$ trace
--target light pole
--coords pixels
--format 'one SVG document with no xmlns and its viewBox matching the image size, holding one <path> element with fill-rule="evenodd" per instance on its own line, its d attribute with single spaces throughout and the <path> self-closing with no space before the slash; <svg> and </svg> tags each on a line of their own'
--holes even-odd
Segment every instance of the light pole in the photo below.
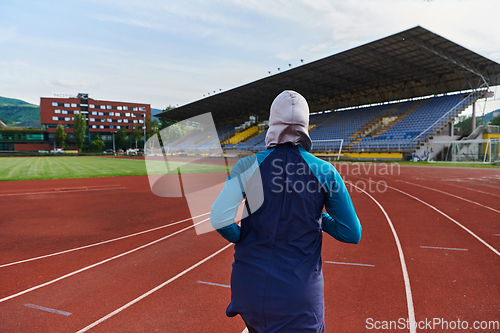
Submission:
<svg viewBox="0 0 500 333">
<path fill-rule="evenodd" d="M 114 156 L 116 154 L 115 145 L 115 139 L 114 137 L 115 131 L 112 132 L 113 144 L 113 152 Z"/>
<path fill-rule="evenodd" d="M 145 153 L 146 136 L 146 113 L 143 114 L 144 120 L 143 126 L 144 132 L 144 138 L 143 143 L 144 155 Z"/>
</svg>

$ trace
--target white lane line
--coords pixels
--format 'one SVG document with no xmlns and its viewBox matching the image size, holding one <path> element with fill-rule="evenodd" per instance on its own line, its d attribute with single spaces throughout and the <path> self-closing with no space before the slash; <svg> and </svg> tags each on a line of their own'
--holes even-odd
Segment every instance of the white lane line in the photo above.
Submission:
<svg viewBox="0 0 500 333">
<path fill-rule="evenodd" d="M 165 225 L 128 235 L 108 240 L 88 245 L 71 249 L 66 250 L 50 254 L 27 259 L 5 264 L 0 265 L 0 268 L 18 264 L 50 257 L 67 253 L 88 248 L 97 246 L 132 237 L 154 231 L 181 223 L 209 214 L 209 212 L 194 217 L 175 222 Z"/>
<path fill-rule="evenodd" d="M 98 320 L 80 330 L 75 333 L 81 333 L 85 332 L 117 314 L 138 302 L 148 296 L 167 285 L 197 267 L 228 248 L 234 244 L 232 243 L 227 244 L 227 245 L 205 258 L 175 276 L 154 288 L 119 308 Z"/>
<path fill-rule="evenodd" d="M 483 184 L 477 184 L 481 186 L 486 186 L 494 189 L 498 189 L 498 186 Z"/>
<path fill-rule="evenodd" d="M 202 281 L 197 281 L 197 283 L 210 285 L 215 286 L 230 288 L 232 287 L 229 285 L 215 283 Z"/>
<path fill-rule="evenodd" d="M 387 185 L 387 187 L 406 195 L 420 202 L 434 210 L 447 218 L 463 229 L 475 238 L 482 243 L 497 255 L 500 256 L 500 252 L 498 251 L 470 230 L 457 221 L 452 218 L 440 210 L 426 202 L 410 194 L 396 188 Z"/>
<path fill-rule="evenodd" d="M 58 314 L 62 315 L 67 316 L 71 315 L 72 313 L 64 311 L 53 309 L 36 305 L 28 303 L 27 303 L 23 305 L 27 307 L 33 308 L 44 311 Z"/>
<path fill-rule="evenodd" d="M 336 264 L 349 265 L 358 266 L 375 267 L 375 265 L 367 264 L 354 263 L 340 262 L 329 261 L 325 261 L 325 263 Z"/>
<path fill-rule="evenodd" d="M 451 196 L 470 203 L 480 206 L 493 211 L 497 213 L 500 213 L 500 211 L 485 205 L 483 205 L 477 202 L 460 197 L 456 195 L 452 194 L 436 189 L 422 185 L 417 184 L 405 181 L 401 181 L 401 182 L 420 187 L 435 191 L 446 195 Z"/>
<path fill-rule="evenodd" d="M 485 180 L 484 178 L 465 178 L 457 180 L 456 178 L 452 179 L 442 179 L 446 181 L 450 181 L 462 184 L 466 184 L 466 181 L 470 181 L 475 182 L 475 185 L 490 187 L 496 189 L 494 190 L 498 190 L 498 186 L 490 185 L 482 183 L 477 182 Z M 500 179 L 497 177 L 495 178 L 486 179 L 490 181 L 492 179 Z"/>
<path fill-rule="evenodd" d="M 427 246 L 420 246 L 420 248 L 435 249 L 447 250 L 464 251 L 468 251 L 468 249 L 456 248 L 437 247 Z"/>
<path fill-rule="evenodd" d="M 33 287 L 1 299 L 0 298 L 0 303 L 38 289 L 62 280 L 87 270 L 103 264 L 126 255 L 147 247 L 164 240 L 173 236 L 189 229 L 210 219 L 208 218 L 197 223 L 173 233 L 149 243 L 123 253 L 101 261 L 97 263 L 90 265 L 78 270 L 72 272 L 60 277 L 39 285 Z"/>
<path fill-rule="evenodd" d="M 48 194 L 71 193 L 80 192 L 101 191 L 114 190 L 118 190 L 125 189 L 125 187 L 117 187 L 115 188 L 108 188 L 88 189 L 77 190 L 65 191 L 66 190 L 60 191 L 56 191 L 56 190 L 44 192 L 21 193 L 1 194 L 0 195 L 1 196 L 12 196 L 29 195 Z"/>
<path fill-rule="evenodd" d="M 494 234 L 494 236 L 500 236 L 500 234 Z"/>
<path fill-rule="evenodd" d="M 372 196 L 364 190 L 351 183 L 350 185 L 357 188 L 363 192 L 374 201 L 383 213 L 384 214 L 392 232 L 396 243 L 399 255 L 401 265 L 405 288 L 407 304 L 408 312 L 408 318 L 410 325 L 410 333 L 416 333 L 416 323 L 411 289 L 409 277 L 402 248 L 397 234 L 392 222 L 387 213 L 381 204 Z"/>
<path fill-rule="evenodd" d="M 447 185 L 455 187 L 469 190 L 474 191 L 480 193 L 486 194 L 492 196 L 500 197 L 500 195 L 495 194 L 479 190 L 468 187 L 460 186 L 453 184 L 447 184 Z"/>
</svg>

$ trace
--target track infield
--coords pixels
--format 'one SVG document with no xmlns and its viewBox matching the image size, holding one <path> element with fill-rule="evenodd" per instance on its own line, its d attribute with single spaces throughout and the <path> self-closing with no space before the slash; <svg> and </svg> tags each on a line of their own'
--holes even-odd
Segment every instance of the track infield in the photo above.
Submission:
<svg viewBox="0 0 500 333">
<path fill-rule="evenodd" d="M 139 159 L 133 158 L 95 157 L 76 156 L 72 157 L 42 157 L 0 158 L 0 181 L 23 180 L 48 179 L 77 178 L 104 177 L 122 176 L 143 175 L 147 174 L 146 164 L 143 158 Z M 182 166 L 182 173 L 199 173 L 222 172 L 226 170 L 224 166 L 207 163 L 183 163 L 180 161 L 173 160 L 169 162 L 171 173 L 177 173 L 176 168 Z M 164 166 L 164 162 L 160 159 L 147 162 Z"/>
</svg>

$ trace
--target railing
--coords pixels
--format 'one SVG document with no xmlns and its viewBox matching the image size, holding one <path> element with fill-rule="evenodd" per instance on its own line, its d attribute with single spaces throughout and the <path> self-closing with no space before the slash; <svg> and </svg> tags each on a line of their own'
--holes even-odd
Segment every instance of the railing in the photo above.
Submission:
<svg viewBox="0 0 500 333">
<path fill-rule="evenodd" d="M 425 134 L 431 129 L 434 130 L 437 126 L 435 125 L 440 125 L 444 120 L 447 117 L 453 112 L 456 112 L 458 108 L 463 106 L 466 101 L 469 102 L 471 98 L 476 96 L 476 93 L 478 96 L 484 93 L 484 89 L 480 91 L 474 91 L 470 93 L 467 97 L 463 99 L 459 102 L 442 116 L 417 136 L 413 139 L 413 143 L 414 147 L 418 142 L 418 139 Z M 474 101 L 475 103 L 475 98 Z"/>
<path fill-rule="evenodd" d="M 397 141 L 381 143 L 363 143 L 361 142 L 354 145 L 351 150 L 359 153 L 364 152 L 378 152 L 382 151 L 391 152 L 407 152 L 411 151 L 412 147 L 411 140 L 401 141 Z"/>
<path fill-rule="evenodd" d="M 483 125 L 481 125 L 477 127 L 470 135 L 463 139 L 461 140 L 472 140 L 476 138 L 483 133 Z"/>
<path fill-rule="evenodd" d="M 500 133 L 500 126 L 496 125 L 487 125 L 486 128 L 486 132 L 489 133 Z"/>
</svg>

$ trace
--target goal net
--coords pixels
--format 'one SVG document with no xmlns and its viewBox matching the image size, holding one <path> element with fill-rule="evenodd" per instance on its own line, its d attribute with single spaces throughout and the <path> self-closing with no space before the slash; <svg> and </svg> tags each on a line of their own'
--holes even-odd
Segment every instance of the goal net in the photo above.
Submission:
<svg viewBox="0 0 500 333">
<path fill-rule="evenodd" d="M 316 153 L 316 155 L 327 157 L 336 157 L 338 161 L 340 159 L 342 147 L 343 147 L 343 139 L 330 139 L 328 140 L 312 140 L 312 148 L 311 152 Z"/>
<path fill-rule="evenodd" d="M 465 140 L 446 142 L 433 142 L 427 144 L 425 154 L 427 157 L 428 161 L 443 162 L 468 163 L 490 163 L 499 159 L 499 139 L 489 139 L 487 140 Z"/>
</svg>

